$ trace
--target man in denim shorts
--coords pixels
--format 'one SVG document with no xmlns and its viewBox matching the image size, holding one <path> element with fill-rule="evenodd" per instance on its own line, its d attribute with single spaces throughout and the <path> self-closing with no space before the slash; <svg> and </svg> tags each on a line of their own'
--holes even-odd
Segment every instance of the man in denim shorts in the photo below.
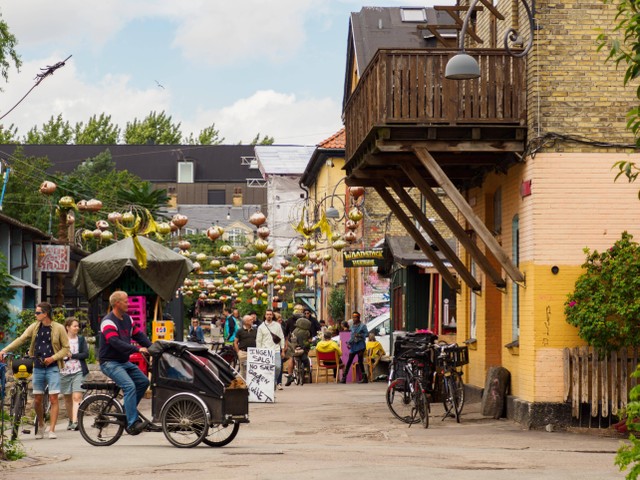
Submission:
<svg viewBox="0 0 640 480">
<path fill-rule="evenodd" d="M 59 409 L 58 397 L 60 392 L 60 370 L 64 365 L 63 358 L 69 355 L 69 343 L 65 327 L 51 319 L 52 307 L 49 303 L 43 302 L 38 304 L 35 311 L 36 321 L 28 327 L 22 335 L 0 351 L 0 361 L 5 353 L 12 350 L 30 340 L 29 356 L 35 357 L 32 383 L 34 398 L 34 404 L 40 425 L 35 439 L 42 439 L 44 435 L 44 423 L 43 400 L 45 386 L 49 386 L 50 414 L 50 430 L 48 436 L 51 440 L 57 438 L 55 430 Z"/>
</svg>

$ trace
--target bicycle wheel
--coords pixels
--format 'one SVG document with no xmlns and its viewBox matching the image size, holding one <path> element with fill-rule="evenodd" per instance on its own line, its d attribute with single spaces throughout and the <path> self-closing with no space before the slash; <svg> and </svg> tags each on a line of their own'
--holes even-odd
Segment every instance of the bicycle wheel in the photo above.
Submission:
<svg viewBox="0 0 640 480">
<path fill-rule="evenodd" d="M 463 409 L 465 398 L 464 387 L 464 383 L 462 379 L 460 372 L 454 371 L 450 377 L 450 382 L 452 387 L 453 395 L 456 399 L 456 410 L 458 417 L 458 422 L 460 416 Z"/>
<path fill-rule="evenodd" d="M 20 430 L 20 426 L 25 412 L 26 404 L 26 399 L 22 393 L 21 389 L 15 388 L 12 394 L 11 403 L 12 407 L 11 409 L 12 413 L 11 422 L 11 439 L 12 441 L 17 439 Z"/>
<path fill-rule="evenodd" d="M 92 445 L 97 446 L 108 446 L 114 444 L 122 435 L 126 421 L 118 419 L 114 414 L 124 415 L 123 409 L 120 403 L 107 394 L 97 394 L 87 397 L 79 406 L 77 420 L 80 433 L 85 440 Z"/>
<path fill-rule="evenodd" d="M 206 437 L 202 439 L 203 443 L 211 447 L 221 447 L 230 443 L 236 436 L 240 427 L 240 423 L 234 423 L 226 426 L 219 424 L 210 426 Z"/>
<path fill-rule="evenodd" d="M 427 397 L 422 388 L 422 386 L 417 379 L 414 383 L 413 402 L 414 406 L 414 410 L 412 414 L 415 419 L 414 423 L 416 423 L 420 420 L 424 427 L 424 428 L 428 428 L 429 424 L 429 405 Z"/>
<path fill-rule="evenodd" d="M 417 420 L 413 417 L 412 412 L 413 405 L 409 386 L 405 379 L 396 379 L 388 387 L 386 393 L 386 402 L 388 407 L 395 417 L 404 422 L 410 424 L 420 421 L 419 417 Z"/>
<path fill-rule="evenodd" d="M 163 431 L 167 440 L 175 446 L 181 448 L 188 448 L 197 446 L 205 437 L 209 431 L 208 424 L 207 413 L 202 403 L 191 396 L 187 395 L 179 395 L 170 399 L 164 407 L 161 415 Z"/>
<path fill-rule="evenodd" d="M 296 358 L 295 362 L 296 362 L 295 366 L 296 376 L 295 380 L 297 385 L 304 385 L 305 368 L 301 357 L 294 357 Z"/>
<path fill-rule="evenodd" d="M 456 422 L 460 423 L 459 413 L 460 415 L 460 410 L 458 406 L 458 399 L 456 393 L 453 379 L 453 375 L 443 377 L 443 384 L 444 390 L 443 403 L 445 410 L 445 415 L 443 419 L 449 416 L 453 416 L 456 420 Z"/>
</svg>

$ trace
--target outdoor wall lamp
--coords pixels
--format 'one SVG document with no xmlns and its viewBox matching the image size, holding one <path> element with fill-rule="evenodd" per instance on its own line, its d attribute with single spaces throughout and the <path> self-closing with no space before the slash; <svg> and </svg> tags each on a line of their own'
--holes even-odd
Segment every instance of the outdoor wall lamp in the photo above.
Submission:
<svg viewBox="0 0 640 480">
<path fill-rule="evenodd" d="M 469 55 L 465 51 L 465 38 L 470 20 L 477 5 L 481 0 L 473 0 L 466 14 L 460 34 L 458 47 L 460 52 L 450 59 L 447 64 L 445 70 L 445 78 L 455 80 L 462 80 L 475 79 L 480 77 L 480 68 L 477 60 Z M 529 23 L 531 33 L 526 44 L 523 49 L 512 50 L 510 43 L 517 44 L 522 44 L 522 38 L 515 28 L 510 28 L 505 32 L 504 39 L 504 46 L 508 54 L 515 57 L 524 57 L 531 49 L 533 42 L 533 33 L 535 29 L 535 25 L 534 14 L 535 4 L 529 5 L 526 0 L 520 0 L 526 11 Z"/>
</svg>

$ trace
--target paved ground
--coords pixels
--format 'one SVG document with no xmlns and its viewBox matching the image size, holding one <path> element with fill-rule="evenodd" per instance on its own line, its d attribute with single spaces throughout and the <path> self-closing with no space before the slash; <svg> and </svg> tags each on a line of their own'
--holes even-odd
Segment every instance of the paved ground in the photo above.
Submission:
<svg viewBox="0 0 640 480">
<path fill-rule="evenodd" d="M 292 386 L 277 394 L 277 404 L 250 404 L 250 425 L 242 426 L 236 439 L 227 447 L 213 448 L 202 445 L 193 449 L 179 449 L 170 445 L 162 433 L 144 433 L 135 437 L 126 435 L 112 447 L 93 447 L 84 442 L 79 433 L 65 431 L 61 421 L 57 440 L 35 440 L 33 435 L 23 437 L 29 457 L 8 466 L 0 464 L 0 477 L 4 480 L 52 480 L 144 478 L 163 479 L 342 479 L 419 479 L 443 477 L 449 480 L 556 479 L 604 480 L 625 477 L 614 465 L 615 452 L 622 441 L 620 437 L 562 432 L 524 431 L 511 421 L 487 419 L 478 414 L 479 404 L 466 405 L 462 423 L 457 424 L 451 419 L 440 421 L 441 406 L 433 408 L 430 429 L 402 424 L 389 413 L 384 400 L 385 383 L 363 385 L 318 385 Z M 149 400 L 144 400 L 143 411 L 149 409 Z"/>
</svg>

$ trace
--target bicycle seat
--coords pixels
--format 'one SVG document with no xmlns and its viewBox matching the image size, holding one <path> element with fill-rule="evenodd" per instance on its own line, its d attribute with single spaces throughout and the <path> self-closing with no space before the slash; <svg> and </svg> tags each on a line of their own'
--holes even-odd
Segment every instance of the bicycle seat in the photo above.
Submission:
<svg viewBox="0 0 640 480">
<path fill-rule="evenodd" d="M 86 390 L 98 390 L 112 392 L 117 392 L 120 388 L 116 383 L 112 382 L 83 382 L 81 385 L 82 388 Z"/>
</svg>

